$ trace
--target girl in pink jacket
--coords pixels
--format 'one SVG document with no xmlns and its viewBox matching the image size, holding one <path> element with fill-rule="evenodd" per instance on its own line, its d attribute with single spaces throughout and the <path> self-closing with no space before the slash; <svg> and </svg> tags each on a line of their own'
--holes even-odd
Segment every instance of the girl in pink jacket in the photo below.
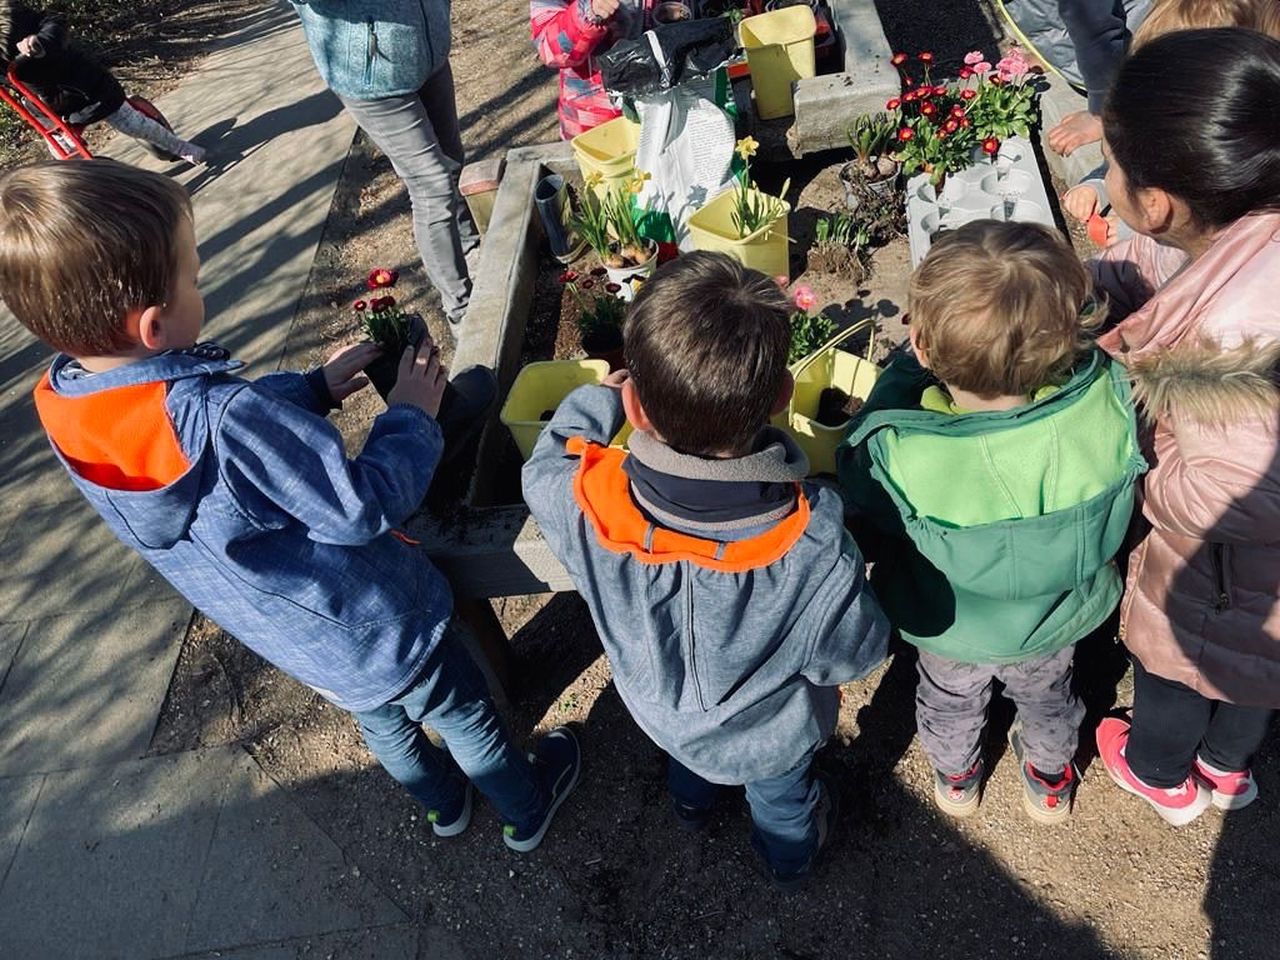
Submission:
<svg viewBox="0 0 1280 960">
<path fill-rule="evenodd" d="M 1135 663 L 1132 721 L 1105 719 L 1096 733 L 1101 760 L 1119 787 L 1142 798 L 1173 826 L 1191 822 L 1211 804 L 1227 811 L 1248 805 L 1258 794 L 1249 766 L 1280 700 L 1280 391 L 1276 375 L 1280 344 L 1280 41 L 1250 31 L 1217 29 L 1175 32 L 1146 45 L 1123 65 L 1104 109 L 1104 146 L 1111 162 L 1106 183 L 1116 211 L 1140 235 L 1109 250 L 1094 265 L 1098 285 L 1109 293 L 1113 311 L 1126 318 L 1100 340 L 1128 369 L 1151 429 L 1142 515 L 1148 529 L 1131 556 L 1121 630 Z"/>
<path fill-rule="evenodd" d="M 548 66 L 559 70 L 559 117 L 562 138 L 569 139 L 619 115 L 604 89 L 594 58 L 621 40 L 638 38 L 652 26 L 651 10 L 656 0 L 530 0 L 531 33 L 540 59 Z"/>
</svg>

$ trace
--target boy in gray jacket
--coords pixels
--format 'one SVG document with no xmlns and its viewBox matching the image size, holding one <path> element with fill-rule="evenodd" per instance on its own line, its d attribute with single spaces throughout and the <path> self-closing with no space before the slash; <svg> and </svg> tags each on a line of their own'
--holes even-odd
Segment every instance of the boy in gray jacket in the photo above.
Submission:
<svg viewBox="0 0 1280 960">
<path fill-rule="evenodd" d="M 844 525 L 839 493 L 806 481 L 807 458 L 786 434 L 768 426 L 769 417 L 786 407 L 793 385 L 786 363 L 790 334 L 788 301 L 772 280 L 722 254 L 695 252 L 671 262 L 639 290 L 627 321 L 625 354 L 629 370 L 611 375 L 604 385 L 579 388 L 561 403 L 523 472 L 524 495 L 546 538 L 586 600 L 610 661 L 617 690 L 638 724 L 670 756 L 668 782 L 678 823 L 690 831 L 705 827 L 721 785 L 744 785 L 753 818 L 752 842 L 774 883 L 787 890 L 803 882 L 835 819 L 835 796 L 811 770 L 813 755 L 834 730 L 839 706 L 838 684 L 863 676 L 885 657 L 888 628 L 878 605 L 864 584 L 864 561 Z M 628 452 L 607 446 L 626 419 L 635 427 Z"/>
</svg>

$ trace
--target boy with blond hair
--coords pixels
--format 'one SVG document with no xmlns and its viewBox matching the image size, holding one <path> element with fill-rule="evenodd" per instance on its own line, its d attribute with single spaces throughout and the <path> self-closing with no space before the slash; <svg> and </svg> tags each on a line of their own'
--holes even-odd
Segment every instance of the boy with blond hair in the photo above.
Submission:
<svg viewBox="0 0 1280 960">
<path fill-rule="evenodd" d="M 1071 689 L 1073 646 L 1106 619 L 1119 601 L 1123 584 L 1114 562 L 1132 512 L 1135 480 L 1144 471 L 1126 379 L 1085 336 L 1098 321 L 1087 271 L 1061 236 L 1035 225 L 980 220 L 939 238 L 912 278 L 909 293 L 910 348 L 891 361 L 838 454 L 840 480 L 852 513 L 875 535 L 862 541 L 875 563 L 871 580 L 893 625 L 919 652 L 917 718 L 922 745 L 935 769 L 935 801 L 950 816 L 968 816 L 977 810 L 983 780 L 982 737 L 993 680 L 1000 680 L 1019 713 L 1009 738 L 1022 778 L 1024 808 L 1037 822 L 1056 823 L 1067 817 L 1078 776 L 1073 765 L 1083 707 Z"/>
<path fill-rule="evenodd" d="M 29 165 L 0 177 L 0 296 L 22 323 L 59 353 L 35 390 L 36 407 L 51 444 L 73 481 L 121 540 L 134 549 L 195 606 L 267 660 L 355 715 L 373 755 L 424 805 L 436 836 L 460 835 L 471 819 L 474 785 L 499 809 L 505 845 L 520 852 L 535 848 L 579 775 L 578 743 L 566 729 L 542 737 L 533 763 L 510 741 L 466 646 L 447 582 L 422 553 L 395 530 L 422 502 L 444 446 L 437 415 L 447 377 L 430 342 L 400 358 L 399 378 L 358 457 L 348 460 L 341 435 L 324 416 L 368 382 L 360 371 L 379 351 L 372 343 L 345 347 L 309 374 L 275 373 L 251 382 L 235 376 L 241 365 L 214 343 L 197 343 L 204 320 L 192 210 L 185 189 L 165 177 L 105 159 Z M 437 749 L 423 733 L 423 721 L 439 732 L 449 749 Z"/>
<path fill-rule="evenodd" d="M 524 496 L 555 554 L 564 563 L 590 610 L 612 668 L 616 688 L 638 724 L 669 756 L 668 785 L 677 822 L 687 830 L 704 829 L 723 785 L 744 785 L 753 823 L 752 840 L 770 879 L 784 891 L 805 881 L 835 819 L 835 794 L 812 770 L 813 755 L 834 730 L 839 702 L 837 684 L 863 676 L 883 659 L 888 634 L 882 613 L 864 583 L 862 557 L 845 528 L 838 493 L 804 480 L 809 468 L 803 453 L 787 435 L 768 426 L 769 417 L 787 405 L 793 385 L 787 366 L 791 304 L 771 279 L 723 254 L 694 251 L 664 266 L 639 291 L 626 322 L 624 351 L 629 371 L 613 375 L 603 386 L 582 387 L 562 402 L 523 470 Z M 628 420 L 634 427 L 627 453 L 608 444 Z"/>
</svg>

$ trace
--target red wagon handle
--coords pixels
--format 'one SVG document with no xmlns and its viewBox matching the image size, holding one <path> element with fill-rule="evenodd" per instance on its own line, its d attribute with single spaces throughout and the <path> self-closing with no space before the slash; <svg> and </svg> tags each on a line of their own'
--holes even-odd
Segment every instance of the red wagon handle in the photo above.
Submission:
<svg viewBox="0 0 1280 960">
<path fill-rule="evenodd" d="M 31 91 L 17 76 L 18 61 L 13 61 L 8 68 L 6 77 L 8 84 L 20 95 L 16 97 L 0 83 L 0 98 L 13 108 L 26 123 L 42 135 L 56 158 L 64 160 L 73 157 L 93 159 L 81 136 L 40 98 Z M 35 107 L 48 121 L 48 126 L 27 108 L 27 102 Z M 59 133 L 75 149 L 70 149 L 58 138 Z"/>
</svg>

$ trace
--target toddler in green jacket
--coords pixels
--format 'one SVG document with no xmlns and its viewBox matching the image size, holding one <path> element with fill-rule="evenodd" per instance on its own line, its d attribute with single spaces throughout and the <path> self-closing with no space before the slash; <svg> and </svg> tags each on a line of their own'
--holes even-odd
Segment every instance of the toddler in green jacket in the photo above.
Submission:
<svg viewBox="0 0 1280 960">
<path fill-rule="evenodd" d="M 1024 808 L 1037 821 L 1055 823 L 1067 817 L 1078 775 L 1073 763 L 1084 708 L 1072 690 L 1073 645 L 1107 619 L 1121 597 L 1122 581 L 1114 562 L 1132 512 L 1135 482 L 1144 469 L 1126 380 L 1086 335 L 1101 318 L 1092 308 L 1090 277 L 1065 240 L 1049 230 L 1031 224 L 979 221 L 939 238 L 910 282 L 910 345 L 888 365 L 837 457 L 846 502 L 868 534 L 859 539 L 874 565 L 871 581 L 894 627 L 919 650 L 917 720 L 923 747 L 935 769 L 935 798 L 942 811 L 960 817 L 977 811 L 984 777 L 981 743 L 993 680 L 999 679 L 1019 712 L 1009 738 L 1024 784 Z"/>
</svg>

